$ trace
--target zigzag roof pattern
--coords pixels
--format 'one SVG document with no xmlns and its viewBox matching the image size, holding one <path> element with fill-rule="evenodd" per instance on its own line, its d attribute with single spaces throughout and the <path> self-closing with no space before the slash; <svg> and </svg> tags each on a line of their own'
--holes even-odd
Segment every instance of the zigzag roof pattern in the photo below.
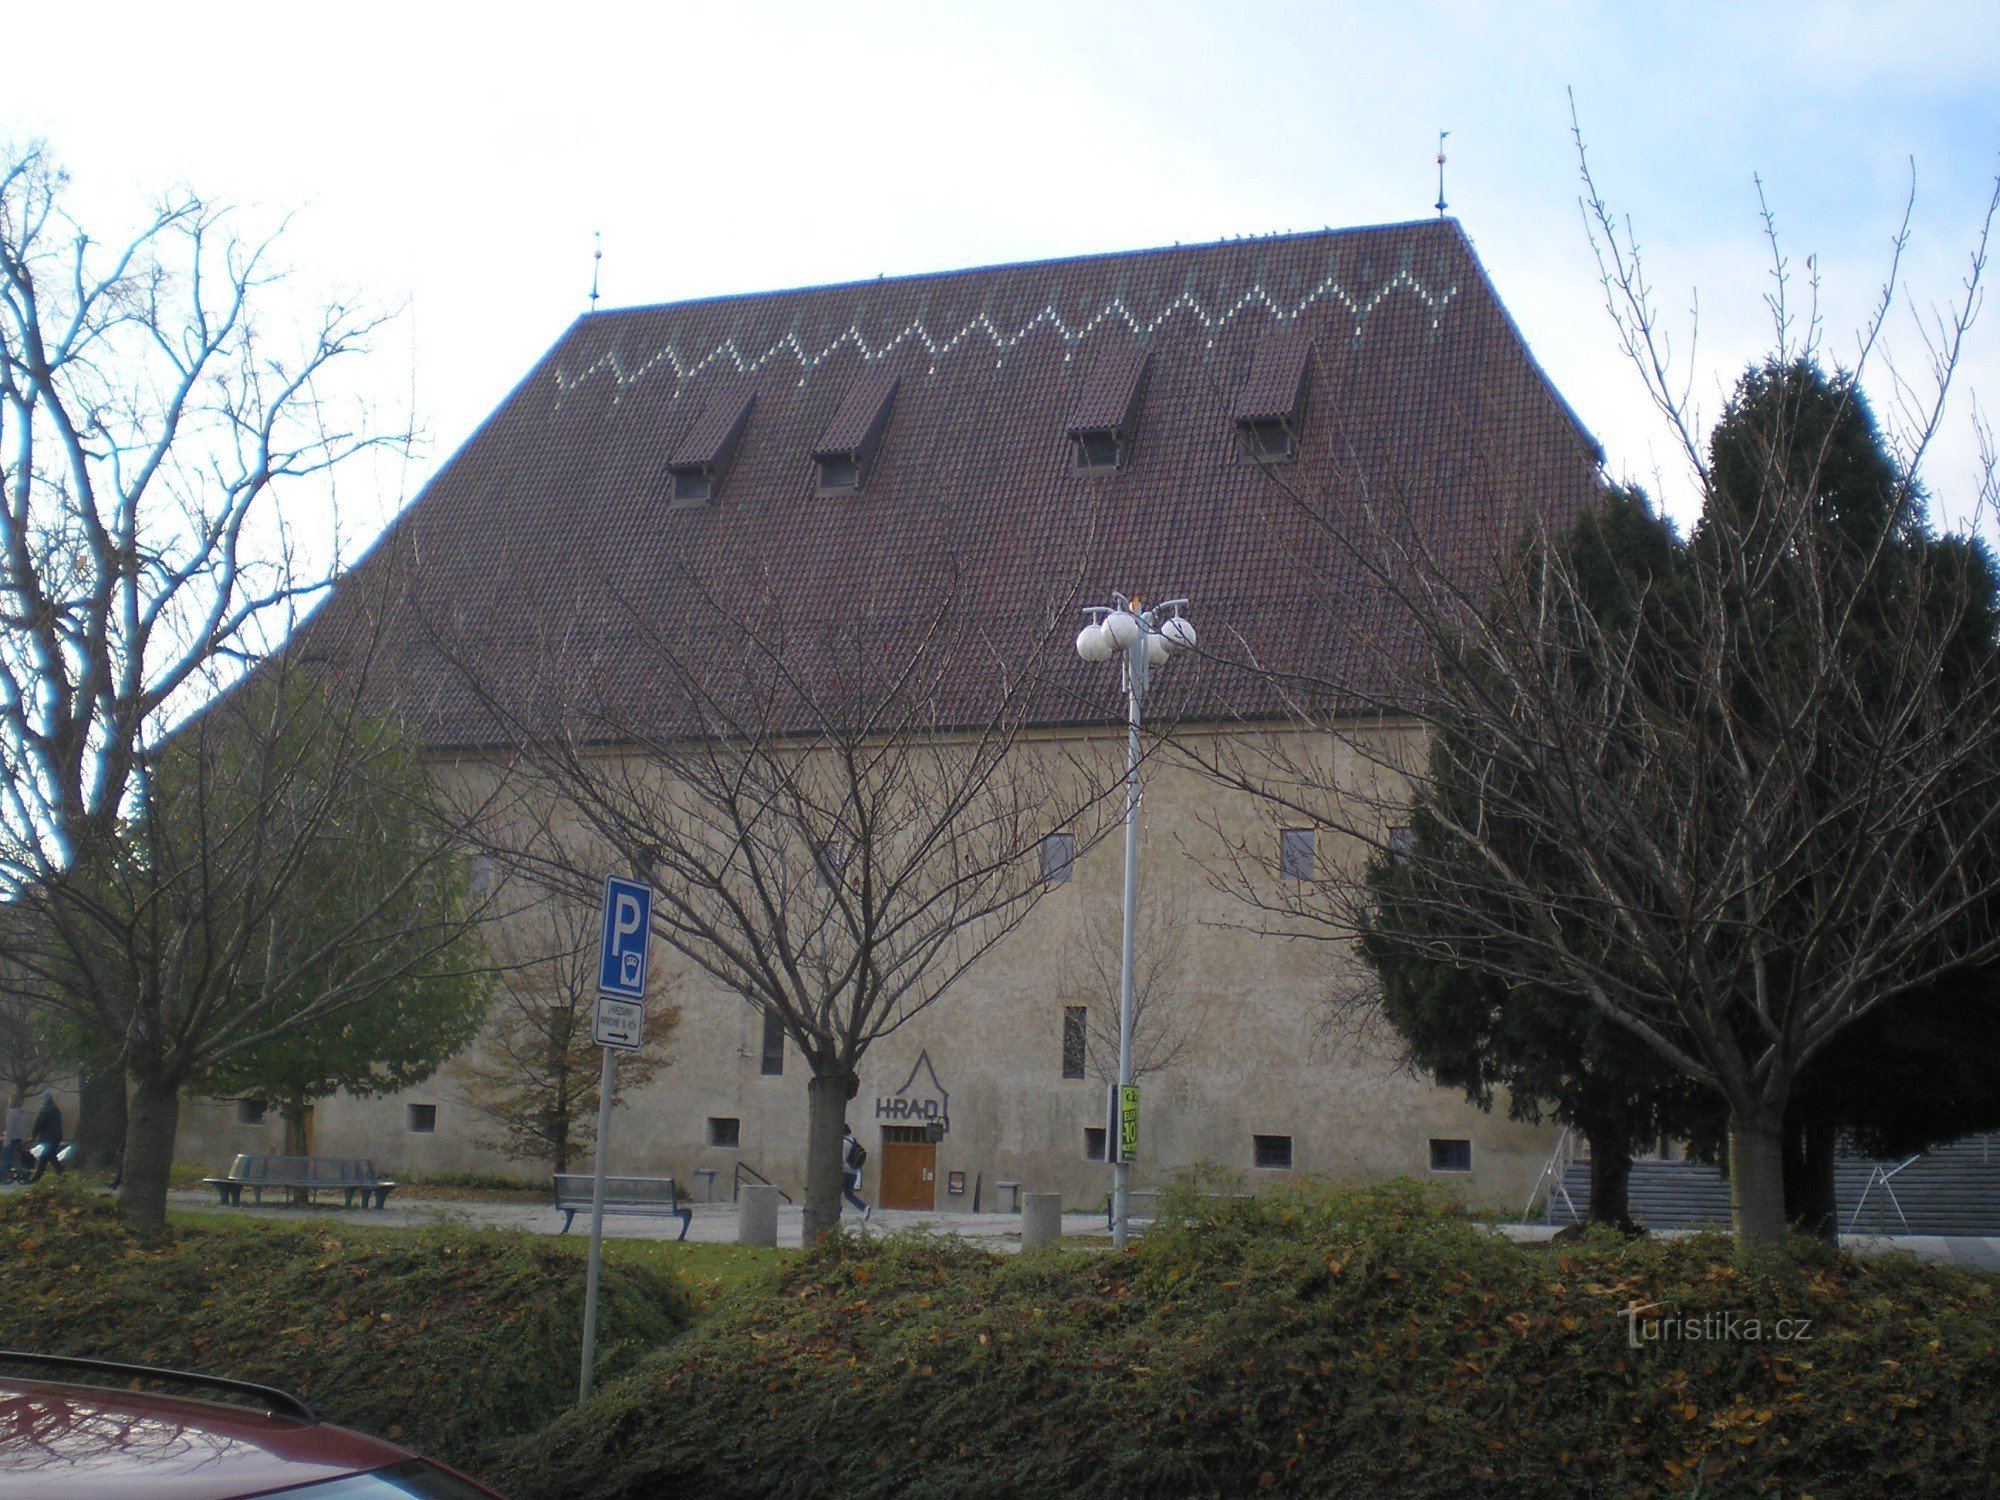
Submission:
<svg viewBox="0 0 2000 1500">
<path fill-rule="evenodd" d="M 1597 448 L 1536 366 L 1455 221 L 1434 221 L 1048 261 L 625 309 L 581 317 L 442 470 L 325 610 L 318 630 L 352 629 L 362 615 L 386 620 L 379 657 L 434 744 L 477 745 L 508 737 L 492 711 L 592 681 L 666 724 L 679 714 L 646 656 L 721 600 L 777 600 L 803 642 L 819 622 L 858 617 L 913 631 L 941 590 L 954 591 L 980 623 L 988 659 L 1024 640 L 1064 654 L 1034 711 L 1043 723 L 1093 722 L 1117 704 L 1115 673 L 1077 663 L 1067 649 L 1081 606 L 1121 591 L 1188 597 L 1204 638 L 1337 681 L 1394 629 L 1383 597 L 1336 539 L 1350 525 L 1389 526 L 1474 580 L 1516 543 L 1531 513 L 1572 511 L 1597 493 Z M 1255 463 L 1233 418 L 1259 349 L 1276 333 L 1312 345 L 1295 458 L 1276 469 Z M 1144 354 L 1147 371 L 1123 465 L 1115 472 L 1078 472 L 1066 427 L 1099 354 Z M 838 410 L 864 382 L 901 382 L 858 494 L 820 494 L 811 455 Z M 718 399 L 755 398 L 710 505 L 671 509 L 670 462 Z M 1212 719 L 1276 714 L 1281 705 L 1255 677 L 1210 665 L 1165 675 L 1161 709 Z M 385 617 L 363 607 L 371 579 L 394 595 Z"/>
</svg>

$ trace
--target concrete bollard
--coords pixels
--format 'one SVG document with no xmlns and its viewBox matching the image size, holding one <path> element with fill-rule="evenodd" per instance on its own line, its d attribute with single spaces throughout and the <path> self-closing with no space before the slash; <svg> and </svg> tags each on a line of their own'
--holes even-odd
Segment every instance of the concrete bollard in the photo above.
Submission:
<svg viewBox="0 0 2000 1500">
<path fill-rule="evenodd" d="M 1032 1249 L 1049 1245 L 1061 1238 L 1063 1198 L 1059 1193 L 1026 1193 L 1022 1200 L 1022 1249 Z"/>
<path fill-rule="evenodd" d="M 777 1240 L 779 1193 L 776 1187 L 751 1183 L 742 1189 L 740 1204 L 739 1244 L 748 1246 L 775 1247 Z"/>
</svg>

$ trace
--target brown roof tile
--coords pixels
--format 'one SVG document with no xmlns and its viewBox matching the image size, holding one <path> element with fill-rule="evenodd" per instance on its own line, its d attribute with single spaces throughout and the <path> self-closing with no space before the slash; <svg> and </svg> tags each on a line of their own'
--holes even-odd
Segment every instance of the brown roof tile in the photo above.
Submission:
<svg viewBox="0 0 2000 1500">
<path fill-rule="evenodd" d="M 1269 330 L 1259 339 L 1249 374 L 1238 396 L 1234 416 L 1239 423 L 1290 420 L 1297 414 L 1304 393 L 1311 343 L 1309 339 L 1294 333 Z"/>
<path fill-rule="evenodd" d="M 1084 381 L 1068 423 L 1067 434 L 1072 437 L 1085 432 L 1127 432 L 1135 415 L 1148 362 L 1146 350 L 1135 344 L 1112 343 L 1095 351 L 1089 377 Z"/>
<path fill-rule="evenodd" d="M 777 598 L 802 639 L 820 622 L 864 613 L 890 631 L 945 589 L 957 590 L 994 643 L 1037 640 L 1058 657 L 1038 714 L 1048 722 L 1095 721 L 1118 713 L 1115 672 L 1077 662 L 1067 646 L 1081 606 L 1116 590 L 1187 598 L 1203 641 L 1336 678 L 1354 676 L 1405 629 L 1347 540 L 1362 533 L 1419 544 L 1468 582 L 1486 576 L 1537 511 L 1570 512 L 1595 493 L 1596 448 L 1534 364 L 1456 222 L 1425 222 L 1006 266 L 604 312 L 579 319 L 439 474 L 314 623 L 336 632 L 389 596 L 383 659 L 435 743 L 486 743 L 498 733 L 465 668 L 476 665 L 483 691 L 521 704 L 595 674 L 633 710 L 679 722 L 646 664 L 648 642 L 735 598 Z M 1233 420 L 1306 347 L 1315 415 L 1279 476 L 1250 461 Z M 1275 713 L 1280 703 L 1259 680 L 1201 660 L 1175 664 L 1155 689 L 1158 711 L 1217 718 Z M 668 509 L 669 457 L 692 450 L 745 390 L 756 399 L 725 489 L 709 507 Z M 1081 417 L 1107 418 L 1144 360 L 1144 437 L 1115 474 L 1075 473 L 1067 435 Z M 880 435 L 863 504 L 820 496 L 805 455 L 866 440 Z"/>
</svg>

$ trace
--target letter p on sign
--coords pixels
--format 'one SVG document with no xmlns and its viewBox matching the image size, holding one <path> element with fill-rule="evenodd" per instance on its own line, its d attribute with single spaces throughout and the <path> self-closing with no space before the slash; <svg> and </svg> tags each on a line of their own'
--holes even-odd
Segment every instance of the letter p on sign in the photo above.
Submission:
<svg viewBox="0 0 2000 1500">
<path fill-rule="evenodd" d="M 652 892 L 649 886 L 612 876 L 606 882 L 603 912 L 599 983 L 599 994 L 636 1003 L 643 998 L 646 982 Z"/>
</svg>

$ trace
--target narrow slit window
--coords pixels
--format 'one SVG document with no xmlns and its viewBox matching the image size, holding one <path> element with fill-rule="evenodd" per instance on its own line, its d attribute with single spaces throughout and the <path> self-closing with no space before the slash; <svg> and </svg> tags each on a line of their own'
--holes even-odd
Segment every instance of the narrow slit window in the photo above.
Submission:
<svg viewBox="0 0 2000 1500">
<path fill-rule="evenodd" d="M 1081 1079 L 1086 1076 L 1087 1052 L 1087 1006 L 1065 1006 L 1063 1013 L 1062 1046 L 1061 1057 L 1063 1078 L 1067 1080 Z"/>
<path fill-rule="evenodd" d="M 781 1076 L 784 1070 L 785 1048 L 785 1034 L 779 1016 L 767 1011 L 763 1017 L 761 1061 L 761 1072 L 763 1076 Z"/>
<path fill-rule="evenodd" d="M 1045 836 L 1041 848 L 1042 879 L 1049 884 L 1067 883 L 1072 878 L 1075 855 L 1075 835 L 1068 832 L 1056 832 Z"/>
</svg>

